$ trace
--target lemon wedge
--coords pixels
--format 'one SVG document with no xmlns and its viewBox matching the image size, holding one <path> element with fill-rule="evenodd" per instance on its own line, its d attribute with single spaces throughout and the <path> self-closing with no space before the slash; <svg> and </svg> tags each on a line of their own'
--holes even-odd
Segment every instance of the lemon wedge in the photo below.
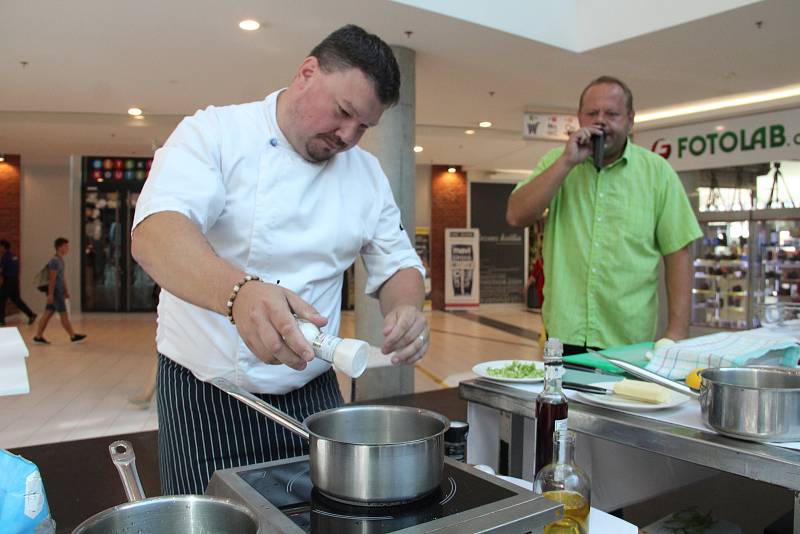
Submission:
<svg viewBox="0 0 800 534">
<path fill-rule="evenodd" d="M 699 391 L 701 383 L 701 378 L 699 374 L 704 368 L 696 368 L 691 371 L 685 378 L 685 384 L 694 389 Z"/>
</svg>

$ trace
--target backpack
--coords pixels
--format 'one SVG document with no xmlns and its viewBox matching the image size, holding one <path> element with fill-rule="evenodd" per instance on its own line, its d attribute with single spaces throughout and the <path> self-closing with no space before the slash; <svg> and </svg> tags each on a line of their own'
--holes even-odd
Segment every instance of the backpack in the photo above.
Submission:
<svg viewBox="0 0 800 534">
<path fill-rule="evenodd" d="M 42 292 L 47 294 L 49 287 L 49 262 L 34 276 L 34 283 L 37 289 Z"/>
</svg>

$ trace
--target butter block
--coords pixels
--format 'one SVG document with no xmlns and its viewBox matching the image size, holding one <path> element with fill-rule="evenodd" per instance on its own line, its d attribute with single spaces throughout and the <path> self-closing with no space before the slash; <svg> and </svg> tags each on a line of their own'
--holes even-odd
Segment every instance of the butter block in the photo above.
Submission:
<svg viewBox="0 0 800 534">
<path fill-rule="evenodd" d="M 622 381 L 614 383 L 613 390 L 615 395 L 625 398 L 655 404 L 668 402 L 671 397 L 671 391 L 657 384 L 635 380 L 623 379 Z"/>
</svg>

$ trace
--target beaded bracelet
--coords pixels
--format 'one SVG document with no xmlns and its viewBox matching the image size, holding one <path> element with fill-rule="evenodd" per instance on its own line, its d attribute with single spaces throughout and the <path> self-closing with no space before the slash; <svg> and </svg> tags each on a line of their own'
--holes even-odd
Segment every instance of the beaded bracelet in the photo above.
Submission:
<svg viewBox="0 0 800 534">
<path fill-rule="evenodd" d="M 239 292 L 243 286 L 247 283 L 251 281 L 261 281 L 260 277 L 253 275 L 247 274 L 241 281 L 234 285 L 232 292 L 226 304 L 227 308 L 227 316 L 231 323 L 232 324 L 236 324 L 233 316 L 233 306 Z"/>
</svg>

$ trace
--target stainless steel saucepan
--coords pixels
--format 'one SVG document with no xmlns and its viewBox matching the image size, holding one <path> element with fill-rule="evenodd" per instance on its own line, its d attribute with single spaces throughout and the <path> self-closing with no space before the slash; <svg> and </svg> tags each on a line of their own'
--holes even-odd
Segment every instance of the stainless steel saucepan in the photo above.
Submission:
<svg viewBox="0 0 800 534">
<path fill-rule="evenodd" d="M 138 533 L 159 534 L 200 534 L 204 533 L 255 534 L 260 531 L 257 521 L 249 509 L 228 499 L 199 495 L 186 495 L 145 498 L 135 465 L 135 457 L 132 445 L 127 441 L 114 441 L 109 447 L 112 460 L 120 475 L 129 502 L 100 512 L 81 523 L 71 534 L 133 534 Z"/>
<path fill-rule="evenodd" d="M 377 405 L 352 405 L 321 411 L 310 416 L 302 423 L 291 417 L 227 380 L 219 378 L 211 381 L 212 384 L 296 434 L 309 440 L 309 459 L 311 480 L 317 490 L 329 497 L 342 502 L 363 505 L 386 505 L 413 501 L 429 494 L 440 485 L 444 461 L 444 433 L 449 427 L 449 419 L 432 411 L 409 407 Z"/>
<path fill-rule="evenodd" d="M 722 435 L 757 442 L 789 442 L 800 441 L 800 371 L 785 368 L 760 366 L 732 368 L 710 368 L 700 371 L 701 385 L 698 392 L 686 386 L 626 362 L 595 353 L 617 366 L 636 376 L 699 400 L 704 423 Z"/>
</svg>

